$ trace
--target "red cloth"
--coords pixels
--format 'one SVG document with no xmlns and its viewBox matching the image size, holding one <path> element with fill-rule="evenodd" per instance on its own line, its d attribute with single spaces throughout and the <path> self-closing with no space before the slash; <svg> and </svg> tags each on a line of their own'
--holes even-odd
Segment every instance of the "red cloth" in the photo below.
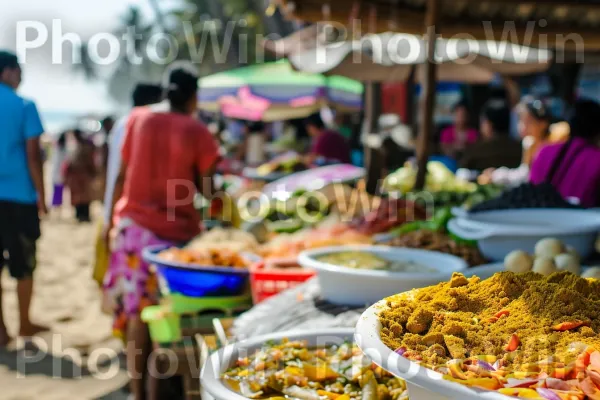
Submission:
<svg viewBox="0 0 600 400">
<path fill-rule="evenodd" d="M 345 163 L 351 163 L 351 151 L 347 140 L 338 132 L 331 130 L 325 130 L 315 139 L 311 149 L 312 154 L 323 157 L 329 160 L 333 160 Z"/>
<path fill-rule="evenodd" d="M 472 144 L 477 142 L 478 138 L 478 134 L 476 130 L 472 128 L 467 129 L 466 132 L 465 139 L 466 139 L 465 143 L 458 143 L 459 138 L 456 131 L 455 126 L 451 126 L 444 129 L 441 134 L 440 138 L 440 142 L 444 144 L 459 145 L 467 145 Z"/>
<path fill-rule="evenodd" d="M 128 217 L 141 226 L 151 231 L 160 238 L 180 242 L 188 241 L 200 233 L 200 217 L 194 206 L 193 199 L 196 192 L 196 182 L 218 161 L 218 147 L 213 137 L 203 124 L 186 115 L 174 113 L 158 112 L 148 108 L 139 108 L 134 110 L 128 120 L 122 152 L 122 159 L 127 168 L 123 194 L 115 209 L 116 224 L 119 218 Z"/>
</svg>

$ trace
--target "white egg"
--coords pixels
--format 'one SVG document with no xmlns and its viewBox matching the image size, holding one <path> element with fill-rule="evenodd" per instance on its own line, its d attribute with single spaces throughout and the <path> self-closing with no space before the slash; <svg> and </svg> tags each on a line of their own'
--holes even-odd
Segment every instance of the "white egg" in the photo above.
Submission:
<svg viewBox="0 0 600 400">
<path fill-rule="evenodd" d="M 562 253 L 563 251 L 563 246 L 562 242 L 557 239 L 553 238 L 546 238 L 539 241 L 535 246 L 535 256 L 540 257 L 552 258 Z"/>
<path fill-rule="evenodd" d="M 508 271 L 516 273 L 523 273 L 531 271 L 533 265 L 533 261 L 531 256 L 523 251 L 518 250 L 510 252 L 505 258 L 504 263 L 505 267 Z"/>
<path fill-rule="evenodd" d="M 558 270 L 562 270 L 570 272 L 576 275 L 579 275 L 581 271 L 580 265 L 578 259 L 570 254 L 563 253 L 558 255 L 554 257 L 554 261 L 555 265 Z"/>
<path fill-rule="evenodd" d="M 565 250 L 566 254 L 568 254 L 576 258 L 576 259 L 580 264 L 581 260 L 581 257 L 577 251 L 571 246 L 565 246 Z"/>
<path fill-rule="evenodd" d="M 592 267 L 594 268 L 587 269 L 587 270 L 583 272 L 582 276 L 583 278 L 587 278 L 600 279 L 600 267 Z"/>
<path fill-rule="evenodd" d="M 533 267 L 533 272 L 535 272 L 547 276 L 558 271 L 554 263 L 553 259 L 544 257 L 537 257 L 534 262 Z"/>
</svg>

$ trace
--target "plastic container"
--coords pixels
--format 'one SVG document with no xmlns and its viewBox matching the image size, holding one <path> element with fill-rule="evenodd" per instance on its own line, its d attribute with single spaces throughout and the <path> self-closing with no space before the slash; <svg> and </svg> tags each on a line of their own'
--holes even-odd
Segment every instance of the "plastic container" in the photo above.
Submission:
<svg viewBox="0 0 600 400">
<path fill-rule="evenodd" d="M 339 246 L 306 251 L 299 255 L 298 261 L 303 267 L 316 270 L 323 298 L 332 303 L 353 306 L 364 306 L 375 302 L 384 297 L 409 290 L 437 284 L 450 278 L 453 272 L 463 272 L 469 267 L 463 259 L 450 255 L 431 251 L 383 246 Z M 335 253 L 347 252 L 350 251 L 368 252 L 391 261 L 411 261 L 434 270 L 425 272 L 395 272 L 379 270 L 369 270 L 350 268 L 326 263 L 316 260 L 320 256 Z"/>
<path fill-rule="evenodd" d="M 298 264 L 294 261 L 282 263 L 276 263 L 276 265 L 286 264 L 283 266 L 292 267 L 289 269 L 281 268 L 265 269 L 266 261 L 259 261 L 250 268 L 250 278 L 253 302 L 257 304 L 274 295 L 303 283 L 315 275 L 315 270 L 302 269 L 299 265 L 298 268 L 292 268 Z"/>
<path fill-rule="evenodd" d="M 390 349 L 381 341 L 380 334 L 381 326 L 377 314 L 388 305 L 385 299 L 375 304 L 365 311 L 359 320 L 356 328 L 355 341 L 364 353 L 385 370 L 406 381 L 410 400 L 440 400 L 444 399 L 477 400 L 483 399 L 496 400 L 505 400 L 514 399 L 514 397 L 505 396 L 496 392 L 470 388 L 457 383 L 444 380 L 441 374 L 423 367 L 401 356 Z M 410 292 L 405 294 L 410 297 Z"/>
<path fill-rule="evenodd" d="M 236 363 L 239 357 L 244 357 L 252 355 L 255 351 L 261 349 L 265 342 L 270 341 L 279 341 L 285 338 L 292 340 L 306 340 L 309 347 L 340 345 L 345 342 L 352 339 L 354 330 L 345 328 L 343 329 L 330 329 L 311 332 L 303 331 L 298 331 L 284 332 L 257 337 L 247 340 L 229 345 L 212 354 L 202 368 L 201 375 L 201 385 L 203 394 L 202 398 L 205 399 L 204 393 L 209 395 L 205 398 L 219 400 L 247 400 L 247 398 L 240 395 L 229 389 L 221 380 L 221 375 Z"/>
<path fill-rule="evenodd" d="M 594 252 L 594 245 L 597 235 L 600 230 L 600 212 L 591 210 L 533 209 L 521 209 L 484 212 L 463 215 L 450 221 L 447 228 L 454 234 L 462 238 L 470 240 L 477 240 L 479 248 L 484 257 L 493 261 L 502 261 L 507 254 L 514 250 L 522 250 L 533 254 L 536 242 L 544 238 L 553 237 L 574 248 L 583 260 L 587 258 Z"/>
<path fill-rule="evenodd" d="M 232 310 L 240 309 L 245 307 L 251 303 L 251 300 L 249 294 L 239 296 L 227 297 L 201 297 L 203 298 L 190 297 L 179 294 L 173 294 L 166 297 L 162 300 L 162 304 L 169 307 L 171 311 L 177 314 L 182 314 L 199 313 L 208 310 L 218 311 L 226 314 Z"/>
<path fill-rule="evenodd" d="M 168 246 L 151 246 L 143 250 L 143 257 L 146 261 L 155 265 L 159 277 L 166 284 L 167 288 L 161 288 L 168 293 L 162 293 L 167 295 L 173 292 L 180 293 L 186 296 L 195 297 L 236 296 L 243 292 L 249 280 L 249 273 L 248 269 L 213 266 L 205 266 L 181 263 L 163 260 L 158 257 L 158 253 L 168 248 Z"/>
<path fill-rule="evenodd" d="M 180 316 L 163 306 L 148 306 L 143 309 L 141 315 L 141 319 L 148 324 L 151 338 L 153 342 L 160 343 L 169 343 L 181 341 L 181 335 Z"/>
</svg>

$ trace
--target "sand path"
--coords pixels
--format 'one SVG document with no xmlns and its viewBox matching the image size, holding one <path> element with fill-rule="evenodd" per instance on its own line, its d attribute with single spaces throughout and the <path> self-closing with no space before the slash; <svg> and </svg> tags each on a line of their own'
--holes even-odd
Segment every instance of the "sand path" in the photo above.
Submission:
<svg viewBox="0 0 600 400">
<path fill-rule="evenodd" d="M 32 309 L 32 318 L 34 322 L 51 327 L 52 332 L 41 336 L 34 344 L 43 352 L 30 345 L 23 350 L 23 343 L 12 343 L 8 350 L 0 351 L 0 384 L 3 400 L 48 399 L 92 399 L 99 398 L 125 385 L 128 380 L 126 373 L 118 368 L 117 354 L 121 351 L 120 342 L 111 337 L 111 318 L 101 313 L 101 297 L 99 289 L 92 277 L 96 224 L 77 224 L 65 213 L 64 217 L 51 216 L 42 222 L 42 235 L 38 250 L 38 267 L 35 274 L 35 285 Z M 3 308 L 9 331 L 13 336 L 17 330 L 18 315 L 15 283 L 4 270 L 2 277 L 3 297 Z M 76 379 L 63 378 L 75 376 Z M 96 216 L 99 210 L 94 209 Z"/>
</svg>

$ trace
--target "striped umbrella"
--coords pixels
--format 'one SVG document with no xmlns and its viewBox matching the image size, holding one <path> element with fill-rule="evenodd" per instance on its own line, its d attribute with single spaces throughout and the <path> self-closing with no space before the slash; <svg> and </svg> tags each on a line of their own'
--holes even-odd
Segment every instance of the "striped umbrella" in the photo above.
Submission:
<svg viewBox="0 0 600 400">
<path fill-rule="evenodd" d="M 323 75 L 295 71 L 287 60 L 249 66 L 208 76 L 199 80 L 199 102 L 202 109 L 210 111 L 221 111 L 228 117 L 243 118 L 242 114 L 252 114 L 254 119 L 271 120 L 303 117 L 310 114 L 326 104 L 346 110 L 359 110 L 362 105 L 363 86 L 360 82 L 344 77 L 337 76 L 327 77 Z"/>
</svg>

